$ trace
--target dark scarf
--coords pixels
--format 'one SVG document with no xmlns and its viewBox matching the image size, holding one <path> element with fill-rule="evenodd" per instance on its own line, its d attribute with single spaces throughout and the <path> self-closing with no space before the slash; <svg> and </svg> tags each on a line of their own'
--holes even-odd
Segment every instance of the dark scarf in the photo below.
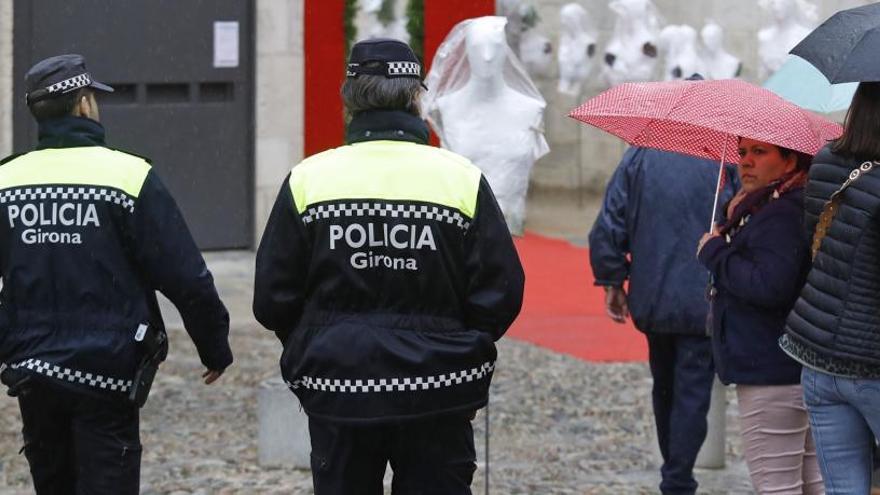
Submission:
<svg viewBox="0 0 880 495">
<path fill-rule="evenodd" d="M 39 123 L 37 149 L 77 147 L 86 146 L 105 146 L 105 131 L 103 126 L 96 121 L 82 117 L 69 116 L 61 118 L 48 120 Z"/>
<path fill-rule="evenodd" d="M 724 207 L 724 211 L 728 213 L 726 221 L 720 229 L 720 235 L 734 234 L 736 230 L 747 222 L 749 217 L 757 212 L 771 201 L 792 190 L 805 187 L 808 172 L 796 170 L 759 189 L 743 195 L 738 194 Z M 733 210 L 729 212 L 729 205 L 734 204 Z"/>
<path fill-rule="evenodd" d="M 427 144 L 429 134 L 428 127 L 422 119 L 407 112 L 390 110 L 372 110 L 359 113 L 353 117 L 347 128 L 346 144 L 351 144 L 368 141 L 381 140 L 407 141 L 419 144 Z"/>
</svg>

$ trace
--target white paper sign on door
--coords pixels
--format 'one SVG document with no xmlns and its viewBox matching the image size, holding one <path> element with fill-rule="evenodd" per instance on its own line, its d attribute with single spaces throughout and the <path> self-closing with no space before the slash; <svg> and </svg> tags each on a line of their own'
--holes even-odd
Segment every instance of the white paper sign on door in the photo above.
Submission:
<svg viewBox="0 0 880 495">
<path fill-rule="evenodd" d="M 213 66 L 216 68 L 234 68 L 239 66 L 239 22 L 235 21 L 214 21 L 214 53 Z"/>
</svg>

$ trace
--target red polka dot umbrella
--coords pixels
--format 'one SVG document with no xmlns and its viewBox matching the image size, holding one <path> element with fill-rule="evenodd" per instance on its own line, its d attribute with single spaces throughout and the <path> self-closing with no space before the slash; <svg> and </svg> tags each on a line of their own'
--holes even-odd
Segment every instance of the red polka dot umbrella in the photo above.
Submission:
<svg viewBox="0 0 880 495">
<path fill-rule="evenodd" d="M 840 126 L 786 101 L 768 90 L 740 80 L 685 81 L 676 81 L 621 84 L 596 96 L 570 112 L 569 116 L 615 135 L 636 146 L 648 147 L 722 161 L 722 165 L 737 156 L 737 137 L 746 137 L 814 155 L 826 143 L 843 133 Z"/>
</svg>

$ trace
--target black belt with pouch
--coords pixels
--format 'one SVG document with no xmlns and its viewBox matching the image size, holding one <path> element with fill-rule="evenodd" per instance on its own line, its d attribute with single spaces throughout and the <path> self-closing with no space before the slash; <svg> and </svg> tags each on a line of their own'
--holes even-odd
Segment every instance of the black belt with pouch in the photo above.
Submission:
<svg viewBox="0 0 880 495">
<path fill-rule="evenodd" d="M 26 393 L 27 389 L 26 385 L 29 383 L 32 377 L 31 374 L 25 371 L 4 365 L 2 371 L 0 371 L 0 382 L 1 382 L 8 387 L 7 394 L 11 397 L 17 397 Z"/>
<path fill-rule="evenodd" d="M 135 338 L 142 352 L 143 357 L 137 368 L 128 397 L 129 402 L 142 408 L 148 397 L 153 380 L 160 364 L 165 358 L 167 351 L 167 335 L 162 331 L 142 323 L 138 328 Z"/>
</svg>

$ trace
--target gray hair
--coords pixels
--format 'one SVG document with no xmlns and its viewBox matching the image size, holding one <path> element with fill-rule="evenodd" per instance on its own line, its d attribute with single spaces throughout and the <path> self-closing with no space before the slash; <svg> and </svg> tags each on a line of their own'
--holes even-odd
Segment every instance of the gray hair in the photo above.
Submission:
<svg viewBox="0 0 880 495">
<path fill-rule="evenodd" d="M 421 80 L 410 77 L 400 77 L 390 78 L 380 75 L 361 74 L 356 77 L 348 77 L 340 90 L 347 114 L 352 117 L 362 112 L 372 110 L 401 110 L 420 117 L 420 108 L 419 103 L 422 92 Z"/>
</svg>

